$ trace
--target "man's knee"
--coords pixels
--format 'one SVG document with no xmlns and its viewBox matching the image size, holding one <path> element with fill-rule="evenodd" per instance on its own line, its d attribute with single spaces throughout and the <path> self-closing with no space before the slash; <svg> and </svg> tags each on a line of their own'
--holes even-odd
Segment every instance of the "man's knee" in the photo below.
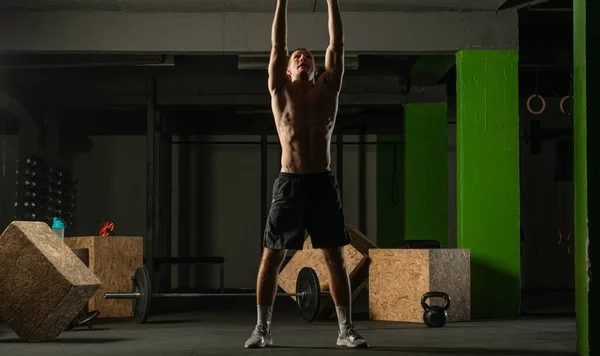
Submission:
<svg viewBox="0 0 600 356">
<path fill-rule="evenodd" d="M 329 248 L 323 249 L 323 252 L 325 261 L 329 268 L 339 268 L 344 266 L 343 250 L 342 246 L 337 248 Z"/>
<path fill-rule="evenodd" d="M 273 249 L 265 247 L 263 251 L 262 260 L 263 264 L 269 266 L 273 266 L 271 267 L 277 268 L 281 265 L 285 257 L 286 253 L 286 249 Z"/>
</svg>

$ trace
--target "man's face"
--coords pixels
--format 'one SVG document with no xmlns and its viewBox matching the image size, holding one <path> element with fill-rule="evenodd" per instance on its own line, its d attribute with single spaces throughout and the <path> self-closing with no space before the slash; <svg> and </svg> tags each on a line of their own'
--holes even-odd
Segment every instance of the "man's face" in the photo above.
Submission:
<svg viewBox="0 0 600 356">
<path fill-rule="evenodd" d="M 287 72 L 288 76 L 290 76 L 292 80 L 313 80 L 317 72 L 314 62 L 314 58 L 310 52 L 306 50 L 296 50 L 290 57 L 288 65 Z"/>
</svg>

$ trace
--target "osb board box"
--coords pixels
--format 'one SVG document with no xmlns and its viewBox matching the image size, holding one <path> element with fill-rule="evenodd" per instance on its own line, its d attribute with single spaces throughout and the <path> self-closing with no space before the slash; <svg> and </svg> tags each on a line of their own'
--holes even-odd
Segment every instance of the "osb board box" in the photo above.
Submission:
<svg viewBox="0 0 600 356">
<path fill-rule="evenodd" d="M 59 336 L 100 287 L 101 282 L 61 240 L 53 230 L 44 222 L 16 221 L 10 224 L 0 236 L 0 314 L 21 340 L 29 342 L 49 341 Z"/>
<path fill-rule="evenodd" d="M 377 320 L 408 322 L 423 322 L 423 309 L 421 305 L 421 298 L 424 293 L 431 291 L 445 292 L 452 299 L 448 313 L 448 322 L 469 321 L 471 317 L 470 288 L 470 252 L 466 249 L 370 249 L 369 254 L 370 259 L 369 278 L 369 309 L 370 319 Z M 427 304 L 443 305 L 443 298 L 429 298 Z"/>
<path fill-rule="evenodd" d="M 314 269 L 318 277 L 322 291 L 329 291 L 328 270 L 322 251 L 319 249 L 313 249 L 310 236 L 304 242 L 303 250 L 297 251 L 280 273 L 279 278 L 279 286 L 287 293 L 295 293 L 296 281 L 299 271 L 305 267 L 310 267 Z M 368 250 L 377 246 L 355 227 L 348 223 L 346 225 L 352 240 L 351 244 L 344 246 L 344 260 L 350 277 L 352 294 L 353 299 L 364 288 L 368 279 L 368 274 L 365 272 L 368 267 Z M 321 310 L 318 317 L 325 318 L 335 311 L 334 305 L 331 297 L 323 297 L 321 300 Z"/>
<path fill-rule="evenodd" d="M 87 248 L 89 252 L 89 267 L 102 282 L 102 287 L 90 301 L 88 306 L 89 310 L 100 310 L 99 318 L 128 317 L 132 316 L 132 300 L 103 299 L 104 292 L 130 292 L 132 284 L 131 279 L 137 269 L 143 265 L 143 238 L 126 236 L 87 236 L 85 237 L 67 237 L 64 241 L 71 248 Z"/>
</svg>

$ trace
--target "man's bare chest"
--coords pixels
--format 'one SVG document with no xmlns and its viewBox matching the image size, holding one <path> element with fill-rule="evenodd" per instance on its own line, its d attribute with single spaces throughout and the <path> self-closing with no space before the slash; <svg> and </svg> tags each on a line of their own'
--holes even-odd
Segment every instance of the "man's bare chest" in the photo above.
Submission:
<svg viewBox="0 0 600 356">
<path fill-rule="evenodd" d="M 299 91 L 291 92 L 288 99 L 288 108 L 292 111 L 301 115 L 316 116 L 321 116 L 326 113 L 328 105 L 328 97 L 323 93 L 316 89 L 314 89 L 307 93 Z"/>
</svg>

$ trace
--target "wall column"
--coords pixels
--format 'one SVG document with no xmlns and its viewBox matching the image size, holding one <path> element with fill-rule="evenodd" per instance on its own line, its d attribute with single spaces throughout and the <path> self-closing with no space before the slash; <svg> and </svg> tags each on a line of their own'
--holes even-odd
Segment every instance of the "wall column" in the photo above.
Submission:
<svg viewBox="0 0 600 356">
<path fill-rule="evenodd" d="M 471 297 L 473 318 L 509 318 L 518 317 L 520 312 L 520 249 L 519 122 L 518 99 L 518 51 L 468 50 L 457 52 L 457 247 L 469 249 L 471 253 Z"/>
<path fill-rule="evenodd" d="M 405 124 L 404 193 L 404 232 L 405 240 L 438 240 L 443 248 L 448 246 L 448 152 L 447 125 L 447 103 L 417 103 L 406 105 L 405 112 Z"/>
<path fill-rule="evenodd" d="M 577 352 L 582 355 L 591 355 L 595 345 L 591 335 L 598 334 L 599 307 L 591 303 L 592 297 L 596 289 L 592 281 L 593 262 L 600 244 L 591 237 L 600 234 L 599 226 L 600 222 L 600 147 L 598 138 L 600 137 L 600 124 L 599 120 L 600 106 L 595 98 L 600 94 L 600 71 L 598 67 L 600 63 L 600 55 L 597 50 L 586 50 L 598 45 L 600 25 L 594 20 L 600 10 L 599 1 L 583 0 L 573 1 L 574 12 L 574 133 L 575 237 L 575 289 L 577 340 Z"/>
</svg>

